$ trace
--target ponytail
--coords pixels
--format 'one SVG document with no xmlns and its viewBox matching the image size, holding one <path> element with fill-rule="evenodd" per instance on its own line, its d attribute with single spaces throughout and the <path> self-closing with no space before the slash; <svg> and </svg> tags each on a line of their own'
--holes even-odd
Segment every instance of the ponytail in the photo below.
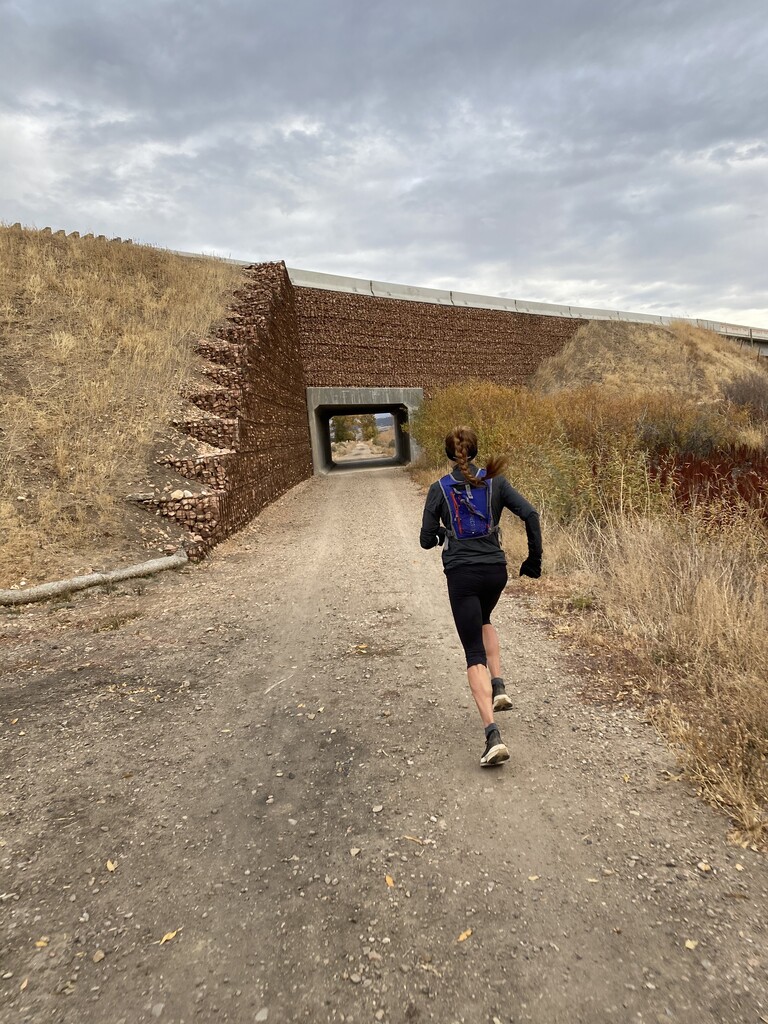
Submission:
<svg viewBox="0 0 768 1024">
<path fill-rule="evenodd" d="M 445 438 L 445 450 L 448 457 L 456 462 L 463 476 L 469 484 L 477 486 L 481 485 L 485 479 L 490 479 L 501 474 L 507 466 L 507 460 L 502 456 L 492 456 L 487 461 L 485 476 L 481 478 L 474 475 L 471 471 L 469 466 L 470 460 L 476 457 L 478 452 L 478 441 L 476 433 L 470 428 L 463 426 L 454 428 Z"/>
</svg>

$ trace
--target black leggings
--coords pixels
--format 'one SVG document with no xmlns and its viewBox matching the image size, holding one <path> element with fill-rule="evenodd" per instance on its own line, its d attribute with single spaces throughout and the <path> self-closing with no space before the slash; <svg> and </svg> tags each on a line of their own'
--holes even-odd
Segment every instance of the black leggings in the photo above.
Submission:
<svg viewBox="0 0 768 1024">
<path fill-rule="evenodd" d="M 508 578 L 506 565 L 497 563 L 468 566 L 460 566 L 449 571 L 446 575 L 450 603 L 459 637 L 464 649 L 468 668 L 476 664 L 486 665 L 487 661 L 482 634 L 482 626 L 490 623 L 490 617 L 507 583 Z"/>
</svg>

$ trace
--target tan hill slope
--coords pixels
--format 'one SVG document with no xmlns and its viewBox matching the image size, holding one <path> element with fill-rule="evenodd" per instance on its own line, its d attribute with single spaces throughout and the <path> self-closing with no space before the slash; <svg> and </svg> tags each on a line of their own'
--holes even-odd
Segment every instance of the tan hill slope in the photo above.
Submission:
<svg viewBox="0 0 768 1024">
<path fill-rule="evenodd" d="M 180 407 L 180 389 L 198 365 L 194 344 L 224 313 L 241 274 L 238 267 L 212 260 L 192 261 L 152 247 L 103 239 L 70 237 L 0 225 L 0 587 L 50 578 L 107 565 L 120 556 L 137 562 L 163 543 L 167 526 L 148 527 L 147 516 L 125 501 L 125 495 L 146 479 L 160 435 Z"/>
<path fill-rule="evenodd" d="M 717 401 L 723 397 L 723 389 L 733 381 L 760 371 L 754 352 L 712 332 L 681 322 L 674 323 L 667 327 L 615 321 L 592 321 L 583 325 L 560 352 L 542 363 L 530 382 L 534 389 L 545 393 L 597 384 L 620 393 L 655 392 L 674 392 L 699 401 Z"/>
</svg>

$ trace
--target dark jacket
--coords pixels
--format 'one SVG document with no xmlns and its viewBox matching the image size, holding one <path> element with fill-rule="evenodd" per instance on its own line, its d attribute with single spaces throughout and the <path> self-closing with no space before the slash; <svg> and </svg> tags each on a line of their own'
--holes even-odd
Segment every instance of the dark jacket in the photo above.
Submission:
<svg viewBox="0 0 768 1024">
<path fill-rule="evenodd" d="M 542 553 L 541 533 L 538 513 L 530 503 L 514 489 L 504 475 L 493 478 L 492 493 L 492 512 L 494 524 L 499 524 L 503 510 L 507 508 L 524 522 L 528 541 L 529 558 L 540 561 Z M 500 543 L 499 532 L 487 536 L 453 541 L 447 536 L 442 555 L 445 573 L 460 566 L 486 564 L 506 564 L 506 558 Z M 421 548 L 430 549 L 438 544 L 441 526 L 450 527 L 450 513 L 440 485 L 438 481 L 431 485 L 427 495 L 420 534 Z M 453 478 L 460 481 L 464 479 L 457 465 L 452 472 Z M 479 470 L 474 464 L 469 464 L 474 476 Z"/>
</svg>

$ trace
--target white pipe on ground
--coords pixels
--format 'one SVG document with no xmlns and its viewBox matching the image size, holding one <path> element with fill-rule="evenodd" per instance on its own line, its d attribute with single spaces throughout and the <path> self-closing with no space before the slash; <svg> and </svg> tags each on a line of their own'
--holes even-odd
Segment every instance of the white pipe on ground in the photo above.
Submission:
<svg viewBox="0 0 768 1024">
<path fill-rule="evenodd" d="M 93 573 L 83 576 L 37 585 L 24 590 L 0 590 L 0 606 L 8 606 L 32 603 L 71 593 L 102 584 L 116 583 L 124 580 L 152 575 L 165 570 L 182 566 L 188 562 L 188 557 L 184 548 L 179 548 L 173 555 L 154 559 L 127 567 L 101 573 Z"/>
</svg>

